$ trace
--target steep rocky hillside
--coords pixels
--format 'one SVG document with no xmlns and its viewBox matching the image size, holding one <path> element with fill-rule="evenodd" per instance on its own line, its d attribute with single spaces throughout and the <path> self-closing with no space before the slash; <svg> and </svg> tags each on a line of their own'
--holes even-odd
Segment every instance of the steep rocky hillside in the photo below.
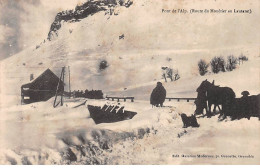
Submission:
<svg viewBox="0 0 260 168">
<path fill-rule="evenodd" d="M 260 159 L 259 149 L 260 145 L 260 123 L 257 118 L 245 119 L 232 121 L 228 118 L 221 122 L 217 115 L 210 118 L 197 117 L 200 128 L 182 128 L 183 124 L 180 114 L 184 113 L 188 115 L 194 114 L 196 107 L 192 101 L 165 101 L 165 107 L 155 108 L 150 105 L 149 97 L 157 81 L 162 81 L 167 91 L 167 97 L 196 97 L 196 89 L 203 80 L 215 81 L 216 85 L 232 87 L 238 98 L 245 89 L 252 95 L 260 93 L 260 85 L 259 70 L 260 66 L 259 47 L 258 20 L 259 12 L 254 12 L 245 19 L 239 15 L 196 15 L 169 14 L 161 13 L 162 9 L 203 8 L 224 8 L 229 2 L 235 8 L 254 8 L 258 6 L 248 1 L 238 3 L 234 0 L 227 1 L 219 0 L 209 4 L 204 0 L 192 4 L 190 0 L 172 1 L 140 0 L 117 0 L 90 0 L 69 10 L 58 13 L 50 29 L 47 40 L 37 46 L 33 46 L 15 55 L 0 62 L 0 164 L 176 164 L 258 164 Z M 54 97 L 45 102 L 38 102 L 20 106 L 20 94 L 21 85 L 29 82 L 31 73 L 36 77 L 48 68 L 59 76 L 63 66 L 70 66 L 71 90 L 100 89 L 106 94 L 120 96 L 135 96 L 135 101 L 118 102 L 106 100 L 98 100 L 78 98 L 64 99 L 64 105 L 53 108 Z M 112 123 L 103 123 L 96 125 L 90 115 L 87 105 L 120 105 L 131 111 L 138 112 L 133 119 Z M 214 56 L 221 56 L 225 58 L 230 55 L 238 56 L 242 53 L 250 59 L 239 66 L 233 71 L 214 74 L 210 71 L 204 76 L 199 75 L 197 64 L 200 59 L 204 59 L 208 64 Z M 163 82 L 161 66 L 171 67 L 178 70 L 181 79 L 173 82 Z M 68 68 L 66 69 L 64 82 L 68 84 Z M 223 158 L 212 159 L 211 155 L 223 155 Z M 172 156 L 178 154 L 188 156 L 177 158 Z M 206 157 L 191 157 L 198 154 Z M 239 156 L 235 159 L 229 159 L 234 155 Z M 68 90 L 67 84 L 64 89 Z"/>
<path fill-rule="evenodd" d="M 119 5 L 120 6 L 125 6 L 126 8 L 130 7 L 130 6 L 133 2 L 129 0 L 125 2 L 123 1 L 125 0 L 97 0 L 90 0 L 80 5 L 76 6 L 74 10 L 68 10 L 60 12 L 56 15 L 55 19 L 51 26 L 50 30 L 48 34 L 48 40 L 52 40 L 54 37 L 58 36 L 58 31 L 61 27 L 61 22 L 67 22 L 71 23 L 74 22 L 78 22 L 82 19 L 101 11 L 106 11 L 106 14 L 112 15 L 117 14 L 114 11 L 115 6 Z"/>
</svg>

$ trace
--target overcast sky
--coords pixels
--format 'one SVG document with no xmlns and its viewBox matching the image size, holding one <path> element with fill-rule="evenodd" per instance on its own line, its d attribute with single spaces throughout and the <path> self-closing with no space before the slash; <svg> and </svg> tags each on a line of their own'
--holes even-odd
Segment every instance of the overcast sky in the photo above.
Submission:
<svg viewBox="0 0 260 168">
<path fill-rule="evenodd" d="M 81 2 L 84 0 L 0 0 L 0 60 L 10 56 L 20 51 L 29 46 L 35 45 L 46 39 L 50 26 L 58 12 L 63 10 L 75 8 L 76 4 Z"/>
</svg>

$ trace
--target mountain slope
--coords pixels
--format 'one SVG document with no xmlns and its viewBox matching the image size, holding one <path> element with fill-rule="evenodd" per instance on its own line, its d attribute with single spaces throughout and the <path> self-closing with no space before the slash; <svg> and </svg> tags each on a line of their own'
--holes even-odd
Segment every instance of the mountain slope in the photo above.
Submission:
<svg viewBox="0 0 260 168">
<path fill-rule="evenodd" d="M 98 12 L 88 13 L 76 22 L 74 11 L 70 12 L 71 18 L 67 20 L 58 17 L 50 30 L 49 39 L 38 46 L 34 46 L 0 62 L 0 138 L 0 164 L 210 164 L 257 164 L 260 159 L 259 151 L 260 145 L 259 120 L 255 118 L 232 121 L 226 120 L 219 122 L 217 115 L 210 118 L 198 118 L 200 128 L 183 128 L 180 113 L 193 114 L 196 107 L 193 102 L 186 102 L 166 101 L 163 108 L 152 108 L 149 102 L 149 96 L 157 81 L 162 81 L 167 91 L 167 97 L 196 97 L 196 89 L 203 80 L 215 81 L 216 85 L 231 87 L 239 98 L 242 91 L 248 90 L 251 95 L 260 93 L 260 82 L 259 34 L 249 32 L 257 32 L 258 25 L 252 26 L 251 21 L 255 22 L 255 18 L 259 13 L 255 12 L 244 20 L 235 15 L 218 15 L 211 17 L 204 15 L 199 17 L 167 14 L 161 14 L 162 8 L 205 7 L 224 7 L 223 1 L 219 0 L 208 6 L 207 1 L 198 1 L 195 6 L 189 5 L 188 1 L 165 1 L 135 0 L 129 8 L 124 5 L 114 5 L 112 15 L 102 8 Z M 22 84 L 29 82 L 30 73 L 36 77 L 48 68 L 59 76 L 62 66 L 70 66 L 72 90 L 85 89 L 102 89 L 105 94 L 120 96 L 135 96 L 135 102 L 118 102 L 128 110 L 136 111 L 137 115 L 132 119 L 114 123 L 104 123 L 96 125 L 90 117 L 86 105 L 115 105 L 119 103 L 105 100 L 87 100 L 84 106 L 85 99 L 66 99 L 63 106 L 53 107 L 54 97 L 45 102 L 39 102 L 26 105 L 20 105 L 20 88 Z M 228 72 L 216 74 L 209 73 L 202 77 L 198 73 L 197 64 L 200 59 L 204 59 L 208 62 L 215 56 L 221 56 L 225 57 L 231 54 L 238 57 L 242 52 L 250 59 L 232 72 Z M 172 154 L 180 154 L 195 155 L 199 154 L 212 155 L 241 155 L 241 151 L 248 155 L 254 155 L 255 159 L 247 158 L 240 159 L 184 158 L 173 158 Z M 163 82 L 161 71 L 162 65 L 178 69 L 181 78 L 173 82 Z M 99 70 L 99 63 L 104 60 L 108 61 L 108 67 L 104 70 Z M 236 3 L 233 7 L 251 7 L 250 2 Z M 68 71 L 66 71 L 65 83 L 68 83 Z M 101 1 L 88 1 L 101 5 Z M 236 27 L 237 23 L 242 26 Z M 83 11 L 89 7 L 85 6 Z"/>
<path fill-rule="evenodd" d="M 28 81 L 30 74 L 34 74 L 35 77 L 49 67 L 59 76 L 62 66 L 70 66 L 72 90 L 97 89 L 102 89 L 109 94 L 113 91 L 123 90 L 125 88 L 134 88 L 145 85 L 152 85 L 161 79 L 161 66 L 168 66 L 178 70 L 182 80 L 187 81 L 186 83 L 194 77 L 198 75 L 197 66 L 198 60 L 202 58 L 209 62 L 212 57 L 220 55 L 225 56 L 232 54 L 237 56 L 243 53 L 253 60 L 259 55 L 259 43 L 252 42 L 252 44 L 241 44 L 237 37 L 232 38 L 219 36 L 222 29 L 216 29 L 213 23 L 202 24 L 201 19 L 194 17 L 185 17 L 182 15 L 162 14 L 158 14 L 162 8 L 171 7 L 180 7 L 180 4 L 173 2 L 160 2 L 144 0 L 142 1 L 133 1 L 133 4 L 129 7 L 118 5 L 111 7 L 115 13 L 110 14 L 102 10 L 92 15 L 88 13 L 85 17 L 76 22 L 65 21 L 58 17 L 54 22 L 60 23 L 60 29 L 51 29 L 50 34 L 59 34 L 50 41 L 46 41 L 37 47 L 31 47 L 5 60 L 1 61 L 1 95 L 5 96 L 11 96 L 14 103 L 18 104 L 20 99 L 20 86 Z M 234 28 L 228 22 L 239 16 L 236 15 L 228 15 L 225 21 L 226 29 Z M 99 71 L 99 65 L 102 60 L 107 60 L 109 67 L 105 70 Z M 206 26 L 206 32 L 198 29 L 196 25 Z M 220 16 L 215 16 L 216 23 L 223 22 Z M 249 16 L 252 21 L 259 13 L 255 13 Z M 194 27 L 184 26 L 189 23 L 195 23 Z M 229 44 L 225 46 L 226 41 L 225 38 L 229 38 Z M 66 83 L 68 83 L 68 72 L 66 72 Z M 240 27 L 233 30 L 236 32 L 243 28 Z M 208 16 L 203 16 L 206 20 L 212 18 Z M 198 82 L 190 87 L 195 88 L 199 82 Z M 222 40 L 223 44 L 219 45 L 218 40 Z M 253 27 L 248 29 L 247 34 L 253 29 Z M 84 5 L 83 11 L 89 7 Z M 186 1 L 184 5 L 191 6 Z M 244 6 L 251 6 L 247 2 Z M 215 5 L 222 6 L 221 2 Z M 60 16 L 67 13 L 61 12 Z M 124 35 L 124 39 L 118 37 Z M 229 83 L 223 83 L 223 85 L 229 85 Z M 209 38 L 205 41 L 203 37 Z M 72 14 L 73 18 L 76 10 Z"/>
</svg>

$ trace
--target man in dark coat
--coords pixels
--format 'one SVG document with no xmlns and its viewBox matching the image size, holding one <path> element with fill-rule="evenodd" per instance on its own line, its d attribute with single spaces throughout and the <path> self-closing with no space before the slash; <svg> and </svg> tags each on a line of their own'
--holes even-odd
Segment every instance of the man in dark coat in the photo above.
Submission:
<svg viewBox="0 0 260 168">
<path fill-rule="evenodd" d="M 250 108 L 250 100 L 249 95 L 251 94 L 247 91 L 243 91 L 241 94 L 242 96 L 240 100 L 240 104 L 241 102 L 239 109 L 239 113 L 240 111 L 239 115 L 241 116 L 237 116 L 240 118 L 238 119 L 243 118 L 244 118 L 244 117 L 248 119 L 249 120 L 252 114 L 252 110 L 251 109 L 253 108 Z"/>
<path fill-rule="evenodd" d="M 194 103 L 196 104 L 195 116 L 196 115 L 204 114 L 203 113 L 204 107 L 207 113 L 208 110 L 207 109 L 207 101 L 206 92 L 198 92 L 197 97 Z"/>
<path fill-rule="evenodd" d="M 157 85 L 153 90 L 150 97 L 150 104 L 152 104 L 154 106 L 158 107 L 160 105 L 162 107 L 166 97 L 166 91 L 164 87 L 163 87 L 161 82 L 157 82 Z"/>
</svg>

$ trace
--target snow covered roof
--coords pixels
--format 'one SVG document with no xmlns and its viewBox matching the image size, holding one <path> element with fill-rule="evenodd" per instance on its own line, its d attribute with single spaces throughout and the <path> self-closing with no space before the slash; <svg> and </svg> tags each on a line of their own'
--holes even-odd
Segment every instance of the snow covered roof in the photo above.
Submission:
<svg viewBox="0 0 260 168">
<path fill-rule="evenodd" d="M 47 74 L 48 76 L 52 76 L 52 77 L 60 79 L 59 78 L 56 74 L 54 74 L 49 68 L 47 69 L 41 74 L 36 78 L 29 83 L 27 83 L 21 86 L 22 87 L 30 87 L 32 84 L 36 83 L 36 82 L 41 80 L 43 76 Z M 63 80 L 62 83 L 64 86 Z"/>
</svg>

